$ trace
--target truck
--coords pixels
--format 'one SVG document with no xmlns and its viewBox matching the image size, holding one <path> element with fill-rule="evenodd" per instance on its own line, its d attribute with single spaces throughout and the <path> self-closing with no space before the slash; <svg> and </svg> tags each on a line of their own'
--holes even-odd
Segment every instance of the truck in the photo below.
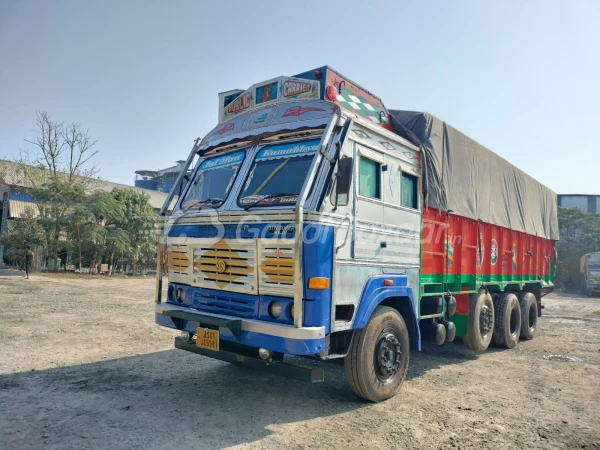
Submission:
<svg viewBox="0 0 600 450">
<path fill-rule="evenodd" d="M 600 295 L 600 252 L 593 252 L 582 256 L 580 260 L 580 271 L 582 275 L 582 290 L 585 295 L 590 296 Z"/>
<path fill-rule="evenodd" d="M 324 381 L 323 365 L 311 360 L 344 359 L 346 378 L 352 390 L 366 401 L 379 402 L 396 395 L 405 379 L 411 351 L 421 351 L 423 339 L 441 345 L 459 338 L 471 350 L 481 352 L 491 345 L 513 349 L 521 339 L 534 338 L 543 295 L 553 288 L 558 233 L 556 195 L 524 172 L 431 114 L 387 109 L 379 97 L 327 66 L 288 77 L 282 76 L 219 95 L 218 123 L 207 135 L 196 140 L 176 183 L 182 190 L 170 193 L 160 214 L 155 320 L 158 325 L 181 331 L 174 347 L 213 358 L 311 382 Z M 172 213 L 167 215 L 168 206 L 177 199 Z"/>
</svg>

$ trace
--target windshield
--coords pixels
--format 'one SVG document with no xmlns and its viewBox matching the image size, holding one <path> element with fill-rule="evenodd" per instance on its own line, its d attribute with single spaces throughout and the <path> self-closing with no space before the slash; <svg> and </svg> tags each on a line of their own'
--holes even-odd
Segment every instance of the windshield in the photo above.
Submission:
<svg viewBox="0 0 600 450">
<path fill-rule="evenodd" d="M 208 205 L 212 207 L 218 207 L 226 200 L 227 196 L 245 156 L 245 151 L 241 150 L 230 154 L 217 156 L 204 160 L 200 165 L 181 203 L 181 209 L 185 210 L 197 208 L 201 208 Z"/>
<path fill-rule="evenodd" d="M 588 269 L 591 271 L 600 271 L 600 262 L 592 262 L 588 263 Z"/>
<path fill-rule="evenodd" d="M 320 139 L 308 141 L 267 146 L 259 151 L 252 166 L 237 203 L 242 207 L 261 206 L 271 206 L 275 204 L 295 204 L 310 168 L 314 155 L 319 147 Z"/>
</svg>

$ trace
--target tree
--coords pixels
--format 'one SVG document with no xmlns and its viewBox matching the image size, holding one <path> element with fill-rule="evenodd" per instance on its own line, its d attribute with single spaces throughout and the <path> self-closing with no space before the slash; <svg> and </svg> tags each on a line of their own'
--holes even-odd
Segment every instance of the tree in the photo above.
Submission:
<svg viewBox="0 0 600 450">
<path fill-rule="evenodd" d="M 53 121 L 46 111 L 36 112 L 37 136 L 35 140 L 24 140 L 33 145 L 32 149 L 20 150 L 19 161 L 26 165 L 47 171 L 46 177 L 59 177 L 66 178 L 69 184 L 79 181 L 78 178 L 90 179 L 97 174 L 98 170 L 95 165 L 86 166 L 90 159 L 99 152 L 94 149 L 96 142 L 89 137 L 88 132 L 83 130 L 81 124 L 76 122 L 66 125 L 62 122 Z M 32 177 L 28 177 L 31 184 L 36 185 L 39 180 L 33 178 L 40 173 L 35 171 L 31 173 Z"/>
<path fill-rule="evenodd" d="M 43 229 L 39 225 L 35 217 L 33 209 L 27 209 L 24 215 L 21 219 L 13 221 L 0 239 L 0 245 L 4 245 L 4 257 L 13 265 L 17 265 L 24 253 L 26 246 L 39 246 L 45 244 L 45 238 Z"/>
<path fill-rule="evenodd" d="M 579 289 L 581 281 L 580 266 L 580 259 L 584 254 L 593 252 L 600 251 L 600 214 L 589 213 L 585 214 L 578 208 L 562 208 L 558 207 L 558 212 L 560 239 L 556 246 L 558 255 L 557 268 L 557 277 L 556 282 L 558 286 L 570 289 Z"/>
<path fill-rule="evenodd" d="M 71 215 L 71 210 L 84 202 L 86 188 L 92 178 L 98 171 L 95 165 L 89 164 L 91 158 L 99 152 L 95 148 L 96 142 L 89 137 L 88 132 L 83 130 L 80 124 L 75 122 L 68 125 L 52 120 L 48 113 L 37 111 L 37 137 L 33 140 L 25 140 L 32 148 L 21 150 L 16 162 L 19 163 L 20 177 L 25 183 L 25 191 L 33 197 L 39 207 L 40 215 L 40 224 L 46 233 L 45 240 L 47 245 L 48 267 L 53 270 L 61 244 L 60 242 L 65 232 L 65 228 Z"/>
<path fill-rule="evenodd" d="M 53 270 L 61 245 L 61 240 L 65 237 L 66 229 L 69 223 L 71 210 L 85 203 L 86 196 L 83 184 L 79 183 L 69 184 L 66 180 L 57 177 L 50 178 L 44 183 L 28 190 L 31 196 L 34 198 L 39 210 L 39 215 L 38 222 L 42 229 L 44 230 L 49 269 Z"/>
<path fill-rule="evenodd" d="M 127 252 L 130 264 L 131 263 L 133 272 L 137 273 L 139 266 L 146 267 L 151 262 L 156 249 L 156 235 L 155 231 L 156 215 L 152 207 L 149 203 L 150 196 L 130 188 L 115 188 L 112 192 L 113 197 L 122 204 L 124 208 L 124 214 L 122 220 L 118 221 L 113 224 L 116 229 L 123 230 L 126 234 L 129 245 Z M 113 242 L 122 244 L 125 242 L 115 239 Z M 121 252 L 122 256 L 126 252 Z"/>
<path fill-rule="evenodd" d="M 116 240 L 121 244 L 124 240 L 116 237 L 120 230 L 115 230 L 114 224 L 123 220 L 124 208 L 122 204 L 118 202 L 112 194 L 108 192 L 97 190 L 85 196 L 82 202 L 71 208 L 68 217 L 68 233 L 69 241 L 76 243 L 78 254 L 78 266 L 81 271 L 84 245 L 89 253 L 89 259 L 94 263 L 101 260 L 106 255 L 107 247 Z"/>
</svg>

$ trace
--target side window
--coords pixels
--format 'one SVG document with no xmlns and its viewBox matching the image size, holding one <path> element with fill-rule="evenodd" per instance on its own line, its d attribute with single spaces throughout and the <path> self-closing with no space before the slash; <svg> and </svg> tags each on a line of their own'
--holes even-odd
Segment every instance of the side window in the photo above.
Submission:
<svg viewBox="0 0 600 450">
<path fill-rule="evenodd" d="M 364 156 L 360 156 L 359 173 L 359 194 L 363 196 L 379 199 L 381 199 L 381 164 Z"/>
<path fill-rule="evenodd" d="M 401 178 L 401 205 L 409 208 L 418 209 L 418 179 L 416 176 L 403 172 L 402 171 Z"/>
</svg>

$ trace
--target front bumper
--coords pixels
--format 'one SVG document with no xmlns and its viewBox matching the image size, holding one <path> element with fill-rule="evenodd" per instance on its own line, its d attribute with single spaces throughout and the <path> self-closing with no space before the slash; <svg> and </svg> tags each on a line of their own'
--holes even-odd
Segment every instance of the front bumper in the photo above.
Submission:
<svg viewBox="0 0 600 450">
<path fill-rule="evenodd" d="M 219 329 L 221 340 L 238 343 L 257 348 L 263 348 L 282 353 L 297 355 L 315 355 L 325 352 L 325 327 L 295 327 L 291 325 L 281 324 L 252 319 L 248 319 L 202 312 L 189 308 L 166 303 L 158 303 L 155 310 L 155 321 L 158 325 L 193 333 L 201 326 Z"/>
</svg>

